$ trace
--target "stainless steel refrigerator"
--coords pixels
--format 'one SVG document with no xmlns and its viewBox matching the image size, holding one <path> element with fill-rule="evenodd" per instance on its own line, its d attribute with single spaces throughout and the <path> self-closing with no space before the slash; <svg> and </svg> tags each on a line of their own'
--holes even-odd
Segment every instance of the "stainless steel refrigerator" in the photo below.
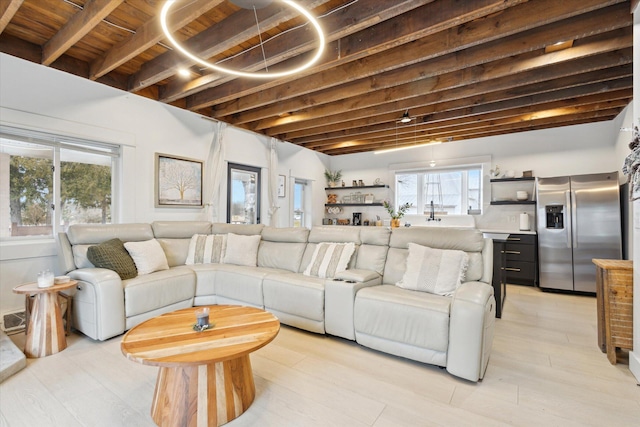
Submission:
<svg viewBox="0 0 640 427">
<path fill-rule="evenodd" d="M 543 288 L 596 293 L 594 258 L 611 259 L 621 259 L 622 238 L 621 233 L 620 192 L 617 172 L 596 174 L 545 178 L 539 178 L 537 185 L 537 215 L 539 278 L 539 286 Z"/>
</svg>

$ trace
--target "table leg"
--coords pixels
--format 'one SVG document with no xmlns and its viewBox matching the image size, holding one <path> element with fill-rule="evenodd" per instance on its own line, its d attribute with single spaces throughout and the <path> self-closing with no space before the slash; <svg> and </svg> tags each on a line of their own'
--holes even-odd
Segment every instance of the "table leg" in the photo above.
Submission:
<svg viewBox="0 0 640 427">
<path fill-rule="evenodd" d="M 604 272 L 602 268 L 596 266 L 596 290 L 597 322 L 598 345 L 602 352 L 607 352 L 606 336 L 605 327 L 605 309 L 603 291 L 603 276 Z"/>
<path fill-rule="evenodd" d="M 254 400 L 255 394 L 255 388 L 249 355 L 245 355 L 231 360 L 203 365 L 179 367 L 160 367 L 157 380 L 151 411 L 152 418 L 158 426 L 219 426 L 227 423 L 244 413 Z"/>
<path fill-rule="evenodd" d="M 59 304 L 56 292 L 36 293 L 31 309 L 30 320 L 28 326 L 25 344 L 25 356 L 32 358 L 43 357 L 60 352 L 67 346 L 64 328 Z"/>
</svg>

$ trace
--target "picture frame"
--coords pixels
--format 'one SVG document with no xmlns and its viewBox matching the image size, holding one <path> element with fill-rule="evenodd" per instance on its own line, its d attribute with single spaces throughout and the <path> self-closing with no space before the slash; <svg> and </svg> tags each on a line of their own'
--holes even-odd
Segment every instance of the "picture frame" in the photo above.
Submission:
<svg viewBox="0 0 640 427">
<path fill-rule="evenodd" d="M 155 153 L 155 207 L 198 208 L 203 208 L 203 166 L 204 162 L 200 160 L 167 154 L 159 153 Z"/>
<path fill-rule="evenodd" d="M 279 175 L 278 178 L 278 198 L 282 198 L 286 197 L 286 176 L 284 175 Z"/>
</svg>

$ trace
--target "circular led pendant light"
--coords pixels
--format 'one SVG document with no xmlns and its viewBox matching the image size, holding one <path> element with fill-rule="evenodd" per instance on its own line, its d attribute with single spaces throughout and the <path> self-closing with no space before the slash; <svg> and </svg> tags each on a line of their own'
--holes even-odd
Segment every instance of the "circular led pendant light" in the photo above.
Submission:
<svg viewBox="0 0 640 427">
<path fill-rule="evenodd" d="M 283 71 L 275 72 L 244 72 L 219 66 L 203 59 L 193 54 L 175 40 L 168 27 L 167 22 L 167 17 L 176 0 L 168 0 L 162 8 L 160 18 L 160 23 L 163 31 L 169 42 L 180 52 L 195 62 L 205 67 L 224 73 L 234 75 L 241 77 L 258 78 L 277 78 L 292 75 L 302 71 L 310 67 L 319 60 L 324 50 L 325 44 L 325 38 L 322 30 L 316 18 L 309 12 L 294 1 L 288 0 L 277 0 L 294 9 L 307 18 L 317 32 L 318 44 L 315 55 L 310 60 L 298 67 Z M 233 3 L 243 8 L 252 9 L 262 8 L 267 6 L 273 1 L 269 0 L 229 0 Z"/>
</svg>

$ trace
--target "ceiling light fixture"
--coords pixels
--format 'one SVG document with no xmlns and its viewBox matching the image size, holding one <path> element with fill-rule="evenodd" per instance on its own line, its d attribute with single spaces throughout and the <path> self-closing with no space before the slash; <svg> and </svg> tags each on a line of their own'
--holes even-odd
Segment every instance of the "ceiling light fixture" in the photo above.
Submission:
<svg viewBox="0 0 640 427">
<path fill-rule="evenodd" d="M 573 47 L 574 40 L 565 40 L 567 41 L 563 41 L 552 44 L 545 47 L 545 53 L 550 53 L 566 49 Z"/>
<path fill-rule="evenodd" d="M 191 77 L 191 74 L 189 70 L 184 68 L 180 68 L 178 71 L 178 73 L 181 77 L 185 77 L 186 78 Z"/>
<path fill-rule="evenodd" d="M 277 78 L 292 75 L 300 72 L 310 67 L 319 60 L 324 50 L 325 44 L 325 37 L 321 27 L 316 18 L 304 8 L 291 0 L 277 0 L 302 14 L 312 25 L 317 32 L 318 44 L 315 55 L 310 60 L 298 67 L 283 71 L 277 72 L 244 72 L 219 66 L 203 59 L 193 54 L 175 40 L 168 27 L 167 22 L 167 17 L 176 0 L 168 0 L 162 8 L 160 18 L 160 23 L 163 31 L 169 42 L 180 52 L 198 64 L 216 71 L 241 77 L 258 78 Z M 252 1 L 246 0 L 235 0 L 234 3 L 241 7 L 253 8 L 254 12 L 256 7 L 264 7 L 270 3 L 263 0 L 256 0 Z"/>
<path fill-rule="evenodd" d="M 378 150 L 374 151 L 374 154 L 379 154 L 410 149 L 432 145 L 440 144 L 442 142 L 440 141 L 433 141 L 429 142 L 418 144 L 409 145 L 391 148 Z"/>
<path fill-rule="evenodd" d="M 403 115 L 401 119 L 400 120 L 401 123 L 408 123 L 412 121 L 412 119 L 409 114 L 408 109 Z"/>
</svg>

